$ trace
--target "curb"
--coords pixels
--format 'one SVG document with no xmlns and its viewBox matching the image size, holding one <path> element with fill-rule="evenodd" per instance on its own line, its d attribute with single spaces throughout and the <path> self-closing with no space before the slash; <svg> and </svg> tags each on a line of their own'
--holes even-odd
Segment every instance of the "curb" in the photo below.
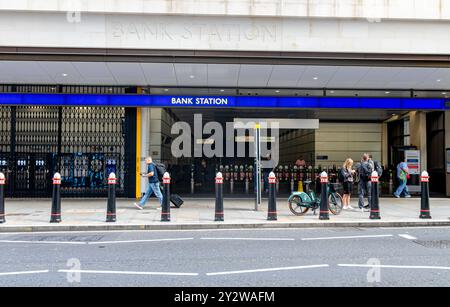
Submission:
<svg viewBox="0 0 450 307">
<path fill-rule="evenodd" d="M 319 223 L 313 222 L 294 223 L 288 222 L 258 223 L 250 223 L 246 224 L 238 223 L 222 223 L 224 222 L 201 224 L 145 224 L 123 225 L 80 225 L 36 226 L 0 226 L 0 233 L 6 233 L 21 232 L 25 233 L 38 232 L 78 232 L 101 231 L 138 231 L 161 230 L 195 230 L 234 229 L 268 229 L 281 228 L 285 229 L 314 228 L 341 228 L 345 227 L 368 228 L 374 228 L 393 227 L 397 228 L 406 227 L 429 227 L 450 226 L 450 220 L 437 220 L 435 221 L 390 221 L 384 222 L 380 221 L 356 222 L 323 222 Z"/>
</svg>

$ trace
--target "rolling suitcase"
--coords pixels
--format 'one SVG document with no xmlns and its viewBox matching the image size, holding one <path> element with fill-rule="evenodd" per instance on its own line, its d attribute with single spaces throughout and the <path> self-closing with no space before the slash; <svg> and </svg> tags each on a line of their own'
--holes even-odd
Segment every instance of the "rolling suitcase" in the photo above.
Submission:
<svg viewBox="0 0 450 307">
<path fill-rule="evenodd" d="M 170 200 L 173 205 L 178 208 L 180 208 L 184 203 L 183 199 L 177 194 L 171 194 L 170 196 Z"/>
</svg>

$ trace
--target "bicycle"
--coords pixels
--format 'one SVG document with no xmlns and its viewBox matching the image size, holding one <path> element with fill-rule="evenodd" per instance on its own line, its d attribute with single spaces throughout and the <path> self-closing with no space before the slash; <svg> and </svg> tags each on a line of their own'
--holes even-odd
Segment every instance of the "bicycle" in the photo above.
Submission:
<svg viewBox="0 0 450 307">
<path fill-rule="evenodd" d="M 303 216 L 312 208 L 314 215 L 316 215 L 316 210 L 320 209 L 320 203 L 321 197 L 313 191 L 311 191 L 309 187 L 312 181 L 305 181 L 305 192 L 296 192 L 292 193 L 288 200 L 289 208 L 292 213 L 297 216 Z M 336 190 L 333 184 L 328 183 L 328 188 L 328 207 L 331 213 L 335 215 L 339 215 L 342 211 L 343 205 L 343 201 L 342 197 Z"/>
</svg>

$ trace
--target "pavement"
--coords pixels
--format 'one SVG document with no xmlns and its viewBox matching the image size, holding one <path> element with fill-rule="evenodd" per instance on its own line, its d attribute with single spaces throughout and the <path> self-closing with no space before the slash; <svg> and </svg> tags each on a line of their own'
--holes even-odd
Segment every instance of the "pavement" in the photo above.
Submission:
<svg viewBox="0 0 450 307">
<path fill-rule="evenodd" d="M 421 286 L 450 286 L 450 273 L 449 258 L 450 244 L 449 227 L 414 228 L 342 228 L 201 230 L 74 232 L 62 233 L 0 233 L 0 286 L 53 286 L 64 287 L 95 286 L 108 287 L 112 286 L 192 287 L 197 288 L 185 290 L 189 295 L 194 291 L 206 292 L 204 287 L 220 287 L 220 291 L 227 291 L 226 287 L 246 287 L 242 291 L 251 291 L 251 287 L 280 287 L 329 286 L 336 287 Z M 158 295 L 159 301 L 168 302 L 175 300 L 173 296 L 168 296 L 162 290 Z M 213 290 L 207 290 L 209 303 L 222 297 Z"/>
<path fill-rule="evenodd" d="M 62 222 L 58 224 L 50 224 L 51 199 L 30 200 L 6 199 L 6 223 L 0 225 L 0 232 L 70 231 L 109 230 L 164 230 L 187 229 L 217 229 L 240 228 L 296 228 L 319 227 L 398 227 L 421 226 L 450 226 L 450 199 L 442 198 L 432 198 L 430 202 L 432 220 L 419 219 L 420 198 L 405 199 L 385 198 L 380 198 L 381 220 L 370 220 L 368 212 L 363 213 L 358 210 L 352 211 L 343 211 L 341 215 L 335 216 L 330 213 L 330 221 L 320 221 L 318 217 L 311 212 L 302 217 L 294 216 L 289 210 L 286 199 L 278 199 L 277 203 L 278 215 L 278 221 L 267 221 L 267 202 L 265 198 L 259 211 L 254 211 L 254 201 L 250 199 L 224 199 L 225 222 L 214 222 L 215 208 L 215 199 L 204 199 L 186 198 L 185 203 L 180 209 L 171 208 L 171 222 L 161 222 L 161 212 L 156 210 L 157 202 L 154 197 L 143 211 L 137 210 L 133 205 L 133 200 L 118 199 L 117 204 L 117 223 L 106 223 L 106 200 L 84 199 L 62 199 Z M 351 204 L 357 208 L 355 199 Z"/>
</svg>

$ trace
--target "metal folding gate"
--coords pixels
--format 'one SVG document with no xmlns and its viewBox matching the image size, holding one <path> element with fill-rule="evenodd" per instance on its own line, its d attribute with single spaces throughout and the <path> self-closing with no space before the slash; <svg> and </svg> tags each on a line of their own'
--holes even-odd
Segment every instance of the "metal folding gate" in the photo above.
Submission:
<svg viewBox="0 0 450 307">
<path fill-rule="evenodd" d="M 0 108 L 0 171 L 6 174 L 8 183 L 7 196 L 18 197 L 47 197 L 51 195 L 51 178 L 54 172 L 59 171 L 62 176 L 62 195 L 76 197 L 104 197 L 107 193 L 107 178 L 111 172 L 115 172 L 119 180 L 117 191 L 119 196 L 124 194 L 126 189 L 124 177 L 126 172 L 125 145 L 125 108 L 20 106 L 15 107 L 4 106 Z"/>
</svg>

